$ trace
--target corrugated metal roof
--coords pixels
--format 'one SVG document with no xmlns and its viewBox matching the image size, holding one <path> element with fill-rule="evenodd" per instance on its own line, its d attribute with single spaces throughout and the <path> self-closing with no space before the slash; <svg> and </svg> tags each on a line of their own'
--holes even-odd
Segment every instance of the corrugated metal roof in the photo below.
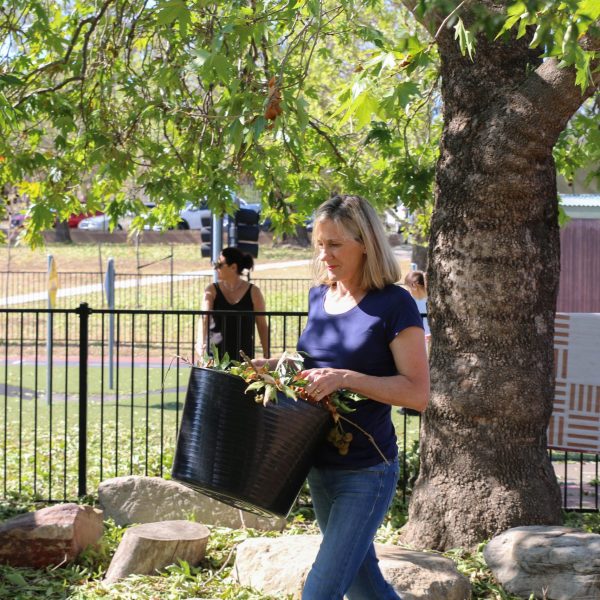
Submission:
<svg viewBox="0 0 600 600">
<path fill-rule="evenodd" d="M 560 194 L 562 205 L 566 207 L 596 207 L 600 208 L 600 194 L 584 194 L 578 195 Z"/>
</svg>

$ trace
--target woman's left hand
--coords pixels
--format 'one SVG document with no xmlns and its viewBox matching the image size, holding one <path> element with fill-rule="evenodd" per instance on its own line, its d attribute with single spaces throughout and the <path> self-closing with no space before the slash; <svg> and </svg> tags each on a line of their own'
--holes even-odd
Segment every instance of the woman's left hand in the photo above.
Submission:
<svg viewBox="0 0 600 600">
<path fill-rule="evenodd" d="M 327 368 L 316 368 L 302 371 L 298 375 L 299 377 L 308 381 L 305 388 L 308 394 L 316 400 L 320 400 L 342 388 L 344 370 L 339 369 Z"/>
</svg>

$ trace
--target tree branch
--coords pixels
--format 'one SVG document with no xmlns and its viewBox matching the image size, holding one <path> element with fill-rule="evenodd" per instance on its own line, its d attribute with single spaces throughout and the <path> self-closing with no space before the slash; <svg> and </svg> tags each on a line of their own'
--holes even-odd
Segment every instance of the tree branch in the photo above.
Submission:
<svg viewBox="0 0 600 600">
<path fill-rule="evenodd" d="M 18 108 L 31 97 L 35 95 L 39 95 L 47 93 L 55 92 L 73 82 L 77 81 L 81 81 L 84 79 L 80 76 L 74 76 L 64 80 L 56 85 L 51 87 L 41 88 L 36 89 L 23 96 L 17 103 L 13 108 Z"/>
<path fill-rule="evenodd" d="M 453 16 L 458 13 L 463 6 L 467 4 L 471 0 L 463 0 L 455 9 L 446 16 L 438 28 L 434 36 L 434 39 L 437 40 L 444 27 Z"/>
<path fill-rule="evenodd" d="M 420 15 L 416 12 L 415 12 L 420 3 L 419 0 L 401 0 L 402 5 L 410 12 L 414 19 L 424 27 L 435 40 L 440 32 L 445 21 L 444 16 L 435 11 L 427 11 L 425 15 Z M 458 7 L 452 12 L 455 12 L 460 7 Z"/>
<path fill-rule="evenodd" d="M 575 67 L 561 67 L 556 59 L 547 59 L 531 74 L 516 93 L 520 96 L 534 108 L 534 118 L 543 115 L 545 133 L 551 137 L 552 145 L 568 121 L 584 102 L 599 89 L 598 82 L 592 83 L 583 93 L 580 87 L 576 85 L 576 74 Z M 592 72 L 600 64 L 600 60 L 597 59 L 591 68 Z"/>
<path fill-rule="evenodd" d="M 342 155 L 337 147 L 331 138 L 324 130 L 319 127 L 315 121 L 309 119 L 308 123 L 314 130 L 328 142 L 338 160 L 344 164 L 344 166 L 348 164 L 346 160 Z"/>
<path fill-rule="evenodd" d="M 65 54 L 62 58 L 43 65 L 29 73 L 25 78 L 27 80 L 31 79 L 43 72 L 53 68 L 59 65 L 67 65 L 69 62 L 77 41 L 85 25 L 91 25 L 84 37 L 82 52 L 82 66 L 79 75 L 73 76 L 66 79 L 54 86 L 35 89 L 21 97 L 15 106 L 18 107 L 28 99 L 35 95 L 57 91 L 72 82 L 84 80 L 87 68 L 87 51 L 90 38 L 98 23 L 109 7 L 116 0 L 106 0 L 97 14 L 92 17 L 84 19 L 78 23 Z"/>
</svg>

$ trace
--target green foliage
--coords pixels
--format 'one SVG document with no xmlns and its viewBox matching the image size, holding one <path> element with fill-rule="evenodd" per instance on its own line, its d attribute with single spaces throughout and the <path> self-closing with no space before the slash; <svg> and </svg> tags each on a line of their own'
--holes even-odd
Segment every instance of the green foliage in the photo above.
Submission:
<svg viewBox="0 0 600 600">
<path fill-rule="evenodd" d="M 73 212 L 103 207 L 114 222 L 127 212 L 134 212 L 133 230 L 147 223 L 173 227 L 185 202 L 207 199 L 210 207 L 221 214 L 235 210 L 228 190 L 250 183 L 260 191 L 267 216 L 278 231 L 293 230 L 315 206 L 337 190 L 365 195 L 381 208 L 401 201 L 426 215 L 433 200 L 433 177 L 441 124 L 437 54 L 433 31 L 425 31 L 402 5 L 392 10 L 382 1 L 233 1 L 216 5 L 182 0 L 112 0 L 96 5 L 78 0 L 44 4 L 34 0 L 13 0 L 0 16 L 0 31 L 5 51 L 0 59 L 0 177 L 0 186 L 14 186 L 30 203 L 25 242 L 40 243 L 39 232 Z M 597 35 L 598 3 L 591 0 L 520 0 L 509 6 L 505 21 L 479 4 L 455 5 L 444 0 L 420 1 L 414 13 L 428 23 L 427 15 L 444 14 L 462 52 L 476 62 L 476 38 L 480 34 L 505 36 L 515 27 L 517 37 L 535 27 L 532 45 L 576 68 L 578 86 L 589 86 L 594 54 L 579 43 L 588 35 Z M 149 211 L 141 200 L 152 200 L 156 207 Z M 566 136 L 563 148 L 571 148 L 572 139 Z"/>
<path fill-rule="evenodd" d="M 600 189 L 600 130 L 597 125 L 600 117 L 600 98 L 590 98 L 572 118 L 565 129 L 561 134 L 554 148 L 554 156 L 558 173 L 560 173 L 568 183 L 573 183 L 576 173 L 587 172 L 585 183 Z"/>
<path fill-rule="evenodd" d="M 472 597 L 475 599 L 498 600 L 518 600 L 520 597 L 513 596 L 504 591 L 500 585 L 494 578 L 486 564 L 483 555 L 483 551 L 486 544 L 484 543 L 479 545 L 475 552 L 469 552 L 462 549 L 455 549 L 444 553 L 444 556 L 454 561 L 459 571 L 468 578 L 472 588 Z"/>
<path fill-rule="evenodd" d="M 570 511 L 564 513 L 564 525 L 567 527 L 571 527 L 581 529 L 589 533 L 593 533 L 600 534 L 600 513 L 596 512 L 586 513 L 574 512 Z"/>
<path fill-rule="evenodd" d="M 6 40 L 6 53 L 0 61 L 0 118 L 3 129 L 11 134 L 0 138 L 0 185 L 14 185 L 31 203 L 26 242 L 39 243 L 39 232 L 83 207 L 105 207 L 113 222 L 130 210 L 141 216 L 132 223 L 138 229 L 146 222 L 172 226 L 183 203 L 207 198 L 211 208 L 221 213 L 234 211 L 228 190 L 249 181 L 262 191 L 266 214 L 278 229 L 292 228 L 335 188 L 368 195 L 380 206 L 396 204 L 398 190 L 384 185 L 393 177 L 403 181 L 402 169 L 377 164 L 377 148 L 366 141 L 362 128 L 369 128 L 374 117 L 385 121 L 405 156 L 418 145 L 417 102 L 427 80 L 412 83 L 406 78 L 432 70 L 432 49 L 407 29 L 408 12 L 385 13 L 379 3 L 258 1 L 251 4 L 236 1 L 211 8 L 205 3 L 168 0 L 152 2 L 116 0 L 95 6 L 79 1 L 44 5 L 32 0 L 15 0 L 0 21 L 0 32 Z M 267 116 L 270 79 L 280 95 L 281 114 L 273 119 Z M 349 83 L 349 70 L 361 75 L 348 89 L 348 101 L 339 112 L 336 101 Z M 153 200 L 158 206 L 147 212 L 140 200 Z"/>
<path fill-rule="evenodd" d="M 9 491 L 7 494 L 2 494 L 6 497 L 0 501 L 0 521 L 2 521 L 30 511 L 35 510 L 35 503 L 33 499 L 23 494 Z"/>
<path fill-rule="evenodd" d="M 513 28 L 517 28 L 517 38 L 523 37 L 530 27 L 535 30 L 530 44 L 532 48 L 540 47 L 544 49 L 544 56 L 558 58 L 564 65 L 574 66 L 576 70 L 576 84 L 581 87 L 582 92 L 592 83 L 593 77 L 590 65 L 597 55 L 595 51 L 586 48 L 582 41 L 589 33 L 597 37 L 600 32 L 598 25 L 600 14 L 600 4 L 595 0 L 519 0 L 508 7 L 506 20 L 497 37 Z"/>
<path fill-rule="evenodd" d="M 460 51 L 464 56 L 467 52 L 472 62 L 475 48 L 475 38 L 472 32 L 466 29 L 462 19 L 458 18 L 455 28 L 455 37 L 459 42 Z"/>
</svg>

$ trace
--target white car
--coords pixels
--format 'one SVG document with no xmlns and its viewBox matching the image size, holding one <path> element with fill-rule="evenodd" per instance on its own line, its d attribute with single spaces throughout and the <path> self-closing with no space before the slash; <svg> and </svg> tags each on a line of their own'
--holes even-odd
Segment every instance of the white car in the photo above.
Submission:
<svg viewBox="0 0 600 600">
<path fill-rule="evenodd" d="M 252 210 L 257 213 L 260 214 L 261 210 L 261 204 L 259 203 L 250 203 L 243 199 L 238 197 L 237 199 L 238 205 L 242 208 L 248 209 Z"/>
<path fill-rule="evenodd" d="M 198 206 L 188 201 L 183 209 L 179 211 L 180 220 L 176 227 L 178 230 L 199 230 L 212 226 L 212 213 L 204 199 Z M 239 197 L 234 198 L 240 208 L 249 209 L 260 214 L 260 204 L 254 203 L 250 203 Z M 161 231 L 162 229 L 160 225 L 151 226 L 147 225 L 143 228 L 147 230 Z M 225 215 L 223 219 L 223 225 L 227 226 L 229 219 L 229 215 Z"/>
<path fill-rule="evenodd" d="M 212 213 L 204 200 L 199 207 L 193 205 L 190 201 L 180 212 L 181 220 L 176 228 L 180 229 L 200 229 L 212 226 Z M 260 214 L 260 204 L 254 203 L 249 203 L 240 197 L 236 197 L 235 200 L 238 206 L 243 209 L 248 209 Z M 229 215 L 225 215 L 223 219 L 224 227 L 229 223 Z"/>
<path fill-rule="evenodd" d="M 181 219 L 177 226 L 177 229 L 186 230 L 199 230 L 211 224 L 211 211 L 207 206 L 206 202 L 202 202 L 200 206 L 194 206 L 191 202 L 187 202 L 185 207 L 179 212 Z"/>
<path fill-rule="evenodd" d="M 103 214 L 96 216 L 87 218 L 80 221 L 78 225 L 78 229 L 84 230 L 95 231 L 109 231 L 110 219 L 108 215 Z M 117 223 L 115 230 L 122 230 L 123 228 L 121 224 Z"/>
</svg>

